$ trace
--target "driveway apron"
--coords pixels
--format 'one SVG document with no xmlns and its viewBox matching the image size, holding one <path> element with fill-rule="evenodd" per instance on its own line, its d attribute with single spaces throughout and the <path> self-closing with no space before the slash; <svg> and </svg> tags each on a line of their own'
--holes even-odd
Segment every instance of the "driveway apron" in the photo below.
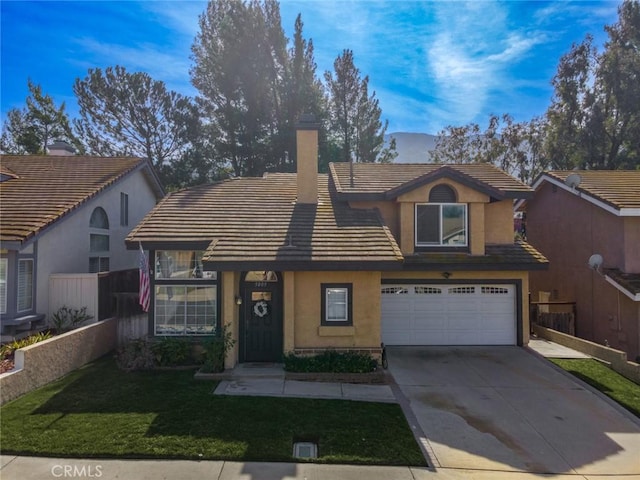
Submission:
<svg viewBox="0 0 640 480">
<path fill-rule="evenodd" d="M 437 467 L 560 474 L 601 475 L 617 475 L 640 474 L 640 426 L 627 415 L 593 392 L 577 383 L 546 361 L 519 347 L 388 347 L 389 369 L 425 435 Z"/>
</svg>

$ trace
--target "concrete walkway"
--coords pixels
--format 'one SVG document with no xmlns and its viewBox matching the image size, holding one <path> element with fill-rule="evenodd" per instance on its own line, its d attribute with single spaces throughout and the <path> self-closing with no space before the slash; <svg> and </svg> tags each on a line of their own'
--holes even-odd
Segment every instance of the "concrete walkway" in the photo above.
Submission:
<svg viewBox="0 0 640 480">
<path fill-rule="evenodd" d="M 390 386 L 386 385 L 354 384 L 345 383 L 286 380 L 284 372 L 281 365 L 276 365 L 256 368 L 251 366 L 240 365 L 233 370 L 230 380 L 221 380 L 214 392 L 215 395 L 235 395 L 308 398 L 327 399 L 338 399 L 390 403 L 396 403 L 396 398 Z"/>
<path fill-rule="evenodd" d="M 591 358 L 590 356 L 583 353 L 558 344 L 545 339 L 532 337 L 529 342 L 528 346 L 530 349 L 547 358 L 579 359 L 586 358 Z"/>
</svg>

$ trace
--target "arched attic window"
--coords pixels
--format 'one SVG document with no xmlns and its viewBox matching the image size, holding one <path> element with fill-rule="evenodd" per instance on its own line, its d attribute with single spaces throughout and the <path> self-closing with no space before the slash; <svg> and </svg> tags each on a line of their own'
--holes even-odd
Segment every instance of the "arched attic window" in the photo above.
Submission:
<svg viewBox="0 0 640 480">
<path fill-rule="evenodd" d="M 453 188 L 449 186 L 444 184 L 440 184 L 432 188 L 429 194 L 429 203 L 457 203 L 457 197 L 456 193 Z"/>
<path fill-rule="evenodd" d="M 110 250 L 109 239 L 109 222 L 107 212 L 101 207 L 96 207 L 91 214 L 89 225 L 90 229 L 89 236 L 89 272 L 93 273 L 109 271 L 110 267 L 109 250 Z"/>
</svg>

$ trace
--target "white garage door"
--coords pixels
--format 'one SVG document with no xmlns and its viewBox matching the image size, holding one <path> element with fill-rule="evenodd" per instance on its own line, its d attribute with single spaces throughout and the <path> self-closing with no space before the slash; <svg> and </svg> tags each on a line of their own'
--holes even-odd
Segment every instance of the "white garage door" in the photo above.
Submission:
<svg viewBox="0 0 640 480">
<path fill-rule="evenodd" d="M 381 294 L 382 340 L 386 345 L 516 345 L 516 310 L 515 285 L 477 284 L 479 285 L 382 285 Z"/>
</svg>

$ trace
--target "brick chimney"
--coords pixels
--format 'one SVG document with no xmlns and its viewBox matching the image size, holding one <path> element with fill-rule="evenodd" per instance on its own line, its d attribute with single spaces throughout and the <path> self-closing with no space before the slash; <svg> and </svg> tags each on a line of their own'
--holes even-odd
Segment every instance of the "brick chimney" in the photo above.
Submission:
<svg viewBox="0 0 640 480">
<path fill-rule="evenodd" d="M 306 204 L 318 204 L 318 131 L 320 126 L 317 122 L 314 115 L 310 114 L 302 114 L 296 126 L 297 162 L 297 203 Z"/>
</svg>

